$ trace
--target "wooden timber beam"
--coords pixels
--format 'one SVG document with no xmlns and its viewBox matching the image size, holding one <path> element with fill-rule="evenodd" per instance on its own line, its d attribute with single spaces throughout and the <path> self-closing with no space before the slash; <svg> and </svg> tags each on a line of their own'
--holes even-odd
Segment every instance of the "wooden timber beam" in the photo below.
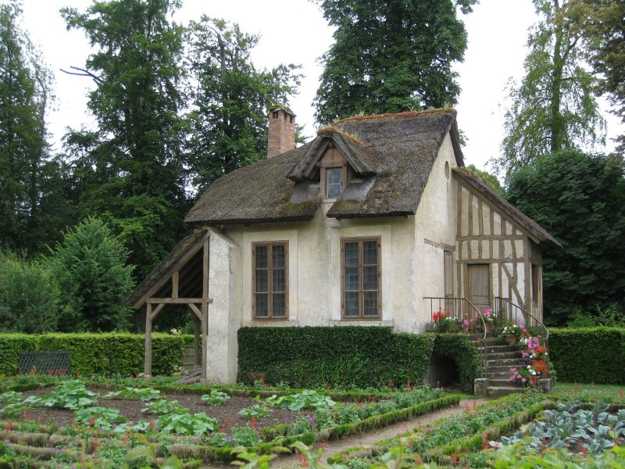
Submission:
<svg viewBox="0 0 625 469">
<path fill-rule="evenodd" d="M 188 304 L 193 303 L 198 304 L 202 303 L 203 299 L 201 298 L 149 298 L 146 303 L 153 304 Z"/>
<path fill-rule="evenodd" d="M 197 304 L 189 303 L 188 306 L 189 306 L 191 310 L 197 318 L 197 319 L 201 321 L 201 314 L 202 316 L 201 310 L 195 305 Z"/>
<path fill-rule="evenodd" d="M 172 298 L 178 298 L 179 290 L 179 282 L 180 276 L 179 271 L 176 271 L 172 273 Z"/>
<path fill-rule="evenodd" d="M 144 377 L 147 379 L 151 378 L 152 374 L 152 338 L 151 334 L 152 328 L 152 305 L 148 303 L 146 307 L 146 315 L 145 334 L 144 357 Z"/>
</svg>

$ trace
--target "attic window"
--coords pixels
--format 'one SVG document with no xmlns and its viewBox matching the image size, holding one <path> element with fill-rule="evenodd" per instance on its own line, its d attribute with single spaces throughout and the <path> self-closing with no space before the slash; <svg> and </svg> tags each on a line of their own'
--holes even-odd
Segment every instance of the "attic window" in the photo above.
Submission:
<svg viewBox="0 0 625 469">
<path fill-rule="evenodd" d="M 325 181 L 326 195 L 325 193 L 327 199 L 336 199 L 342 193 L 343 189 L 343 175 L 344 169 L 341 167 L 336 167 L 332 168 L 325 168 Z"/>
</svg>

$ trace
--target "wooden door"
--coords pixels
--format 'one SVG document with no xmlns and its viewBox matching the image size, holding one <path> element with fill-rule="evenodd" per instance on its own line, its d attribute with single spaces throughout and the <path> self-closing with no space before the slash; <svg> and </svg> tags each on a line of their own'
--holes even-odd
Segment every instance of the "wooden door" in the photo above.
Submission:
<svg viewBox="0 0 625 469">
<path fill-rule="evenodd" d="M 481 310 L 491 307 L 490 269 L 488 264 L 467 264 L 468 298 L 473 304 Z"/>
</svg>

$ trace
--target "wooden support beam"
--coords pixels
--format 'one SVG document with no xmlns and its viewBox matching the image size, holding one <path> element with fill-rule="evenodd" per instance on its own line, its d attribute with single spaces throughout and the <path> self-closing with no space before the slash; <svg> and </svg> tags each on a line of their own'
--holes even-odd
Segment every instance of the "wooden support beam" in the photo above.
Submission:
<svg viewBox="0 0 625 469">
<path fill-rule="evenodd" d="M 155 306 L 157 307 L 153 308 L 151 316 L 151 321 L 154 321 L 156 317 L 164 307 L 166 305 L 162 303 L 157 305 Z"/>
<path fill-rule="evenodd" d="M 146 301 L 151 304 L 186 304 L 195 303 L 197 304 L 202 303 L 203 299 L 201 298 L 150 298 Z"/>
<path fill-rule="evenodd" d="M 151 334 L 152 330 L 152 305 L 148 303 L 146 309 L 145 339 L 144 362 L 144 377 L 147 379 L 151 378 L 152 374 L 152 338 Z"/>
<path fill-rule="evenodd" d="M 179 276 L 179 271 L 175 271 L 172 275 L 172 298 L 178 298 L 179 294 L 179 280 L 180 274 Z"/>
<path fill-rule="evenodd" d="M 188 305 L 194 314 L 197 318 L 197 319 L 201 321 L 201 315 L 202 315 L 201 311 L 195 304 L 191 303 L 188 304 Z"/>
</svg>

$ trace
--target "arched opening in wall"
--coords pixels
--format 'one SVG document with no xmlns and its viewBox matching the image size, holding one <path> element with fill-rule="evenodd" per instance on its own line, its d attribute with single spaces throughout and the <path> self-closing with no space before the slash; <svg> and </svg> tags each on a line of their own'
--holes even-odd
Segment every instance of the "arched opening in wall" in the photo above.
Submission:
<svg viewBox="0 0 625 469">
<path fill-rule="evenodd" d="M 458 365 L 452 357 L 437 353 L 433 353 L 430 361 L 429 380 L 431 386 L 435 387 L 452 388 L 456 388 L 460 387 L 460 381 Z"/>
</svg>

